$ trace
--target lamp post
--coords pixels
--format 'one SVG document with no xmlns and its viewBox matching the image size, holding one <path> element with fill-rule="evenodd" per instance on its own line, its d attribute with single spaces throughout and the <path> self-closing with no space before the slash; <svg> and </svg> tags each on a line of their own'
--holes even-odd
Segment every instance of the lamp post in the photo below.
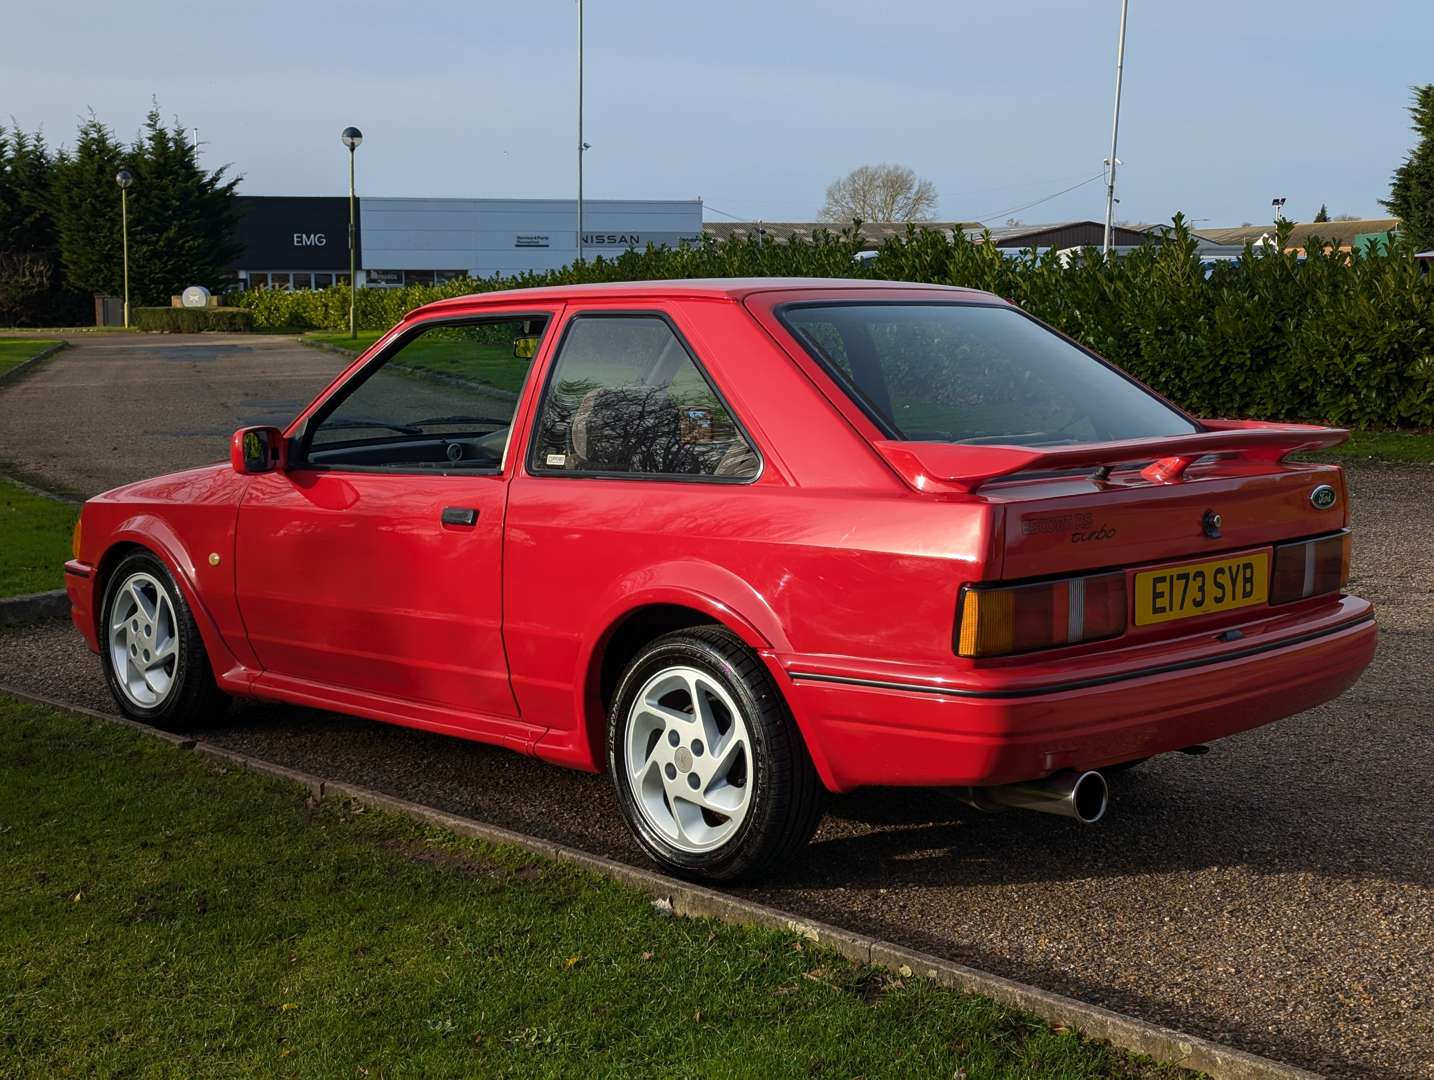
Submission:
<svg viewBox="0 0 1434 1080">
<path fill-rule="evenodd" d="M 355 188 L 355 151 L 362 141 L 363 137 L 361 132 L 357 127 L 349 126 L 344 129 L 341 135 L 341 141 L 348 148 L 350 156 L 349 181 L 349 220 L 348 231 L 350 294 L 349 313 L 349 327 L 351 339 L 356 339 L 356 322 L 355 318 L 356 296 L 356 243 Z"/>
<path fill-rule="evenodd" d="M 1113 217 L 1115 198 L 1116 168 L 1120 163 L 1117 159 L 1117 141 L 1126 33 L 1126 24 L 1129 0 L 1122 0 L 1115 77 L 1115 94 L 1110 155 L 1106 165 L 1107 192 L 1103 251 L 1108 257 L 1112 247 L 1113 237 Z"/>
<path fill-rule="evenodd" d="M 123 323 L 126 330 L 130 325 L 130 312 L 127 233 L 127 190 L 133 182 L 134 177 L 131 171 L 122 167 L 116 174 L 115 180 L 121 192 L 122 224 L 123 293 Z"/>
<path fill-rule="evenodd" d="M 583 227 L 583 164 L 584 152 L 588 148 L 583 138 L 583 0 L 577 0 L 577 197 L 577 263 L 582 264 L 584 256 Z"/>
</svg>

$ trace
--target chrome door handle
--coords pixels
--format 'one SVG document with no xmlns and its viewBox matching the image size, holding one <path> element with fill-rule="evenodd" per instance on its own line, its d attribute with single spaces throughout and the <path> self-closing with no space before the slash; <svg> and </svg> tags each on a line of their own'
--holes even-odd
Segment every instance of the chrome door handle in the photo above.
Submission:
<svg viewBox="0 0 1434 1080">
<path fill-rule="evenodd" d="M 442 525 L 463 526 L 474 526 L 478 518 L 478 512 L 475 508 L 455 507 L 447 507 L 442 510 L 441 521 Z"/>
</svg>

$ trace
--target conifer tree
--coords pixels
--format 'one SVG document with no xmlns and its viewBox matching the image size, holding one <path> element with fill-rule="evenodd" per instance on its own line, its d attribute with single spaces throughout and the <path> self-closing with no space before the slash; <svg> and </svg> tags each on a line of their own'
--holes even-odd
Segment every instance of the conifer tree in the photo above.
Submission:
<svg viewBox="0 0 1434 1080">
<path fill-rule="evenodd" d="M 51 200 L 53 157 L 41 133 L 28 134 L 17 126 L 9 129 L 0 126 L 0 325 L 54 325 L 83 320 L 87 309 L 81 295 L 64 287 Z"/>
<path fill-rule="evenodd" d="M 120 168 L 128 164 L 126 152 L 110 130 L 92 114 L 80 126 L 73 149 L 61 151 L 54 162 L 52 200 L 61 262 L 68 285 L 86 293 L 121 294 L 122 278 L 120 191 L 114 177 Z"/>
<path fill-rule="evenodd" d="M 127 148 L 93 115 L 81 123 L 74 149 L 62 152 L 55 161 L 52 197 L 61 263 L 69 284 L 87 293 L 121 294 L 123 278 L 120 193 L 114 175 L 125 167 L 135 176 L 128 192 L 130 293 L 132 306 L 167 305 L 170 297 L 189 285 L 202 284 L 217 292 L 239 248 L 234 237 L 239 213 L 234 200 L 238 179 L 226 179 L 226 167 L 208 173 L 198 165 L 194 149 L 178 121 L 172 129 L 163 125 L 157 105 L 151 109 L 135 142 Z"/>
<path fill-rule="evenodd" d="M 238 181 L 225 179 L 226 167 L 207 173 L 198 165 L 194 147 L 179 124 L 167 130 L 156 105 L 148 114 L 145 126 L 129 154 L 129 166 L 136 176 L 129 197 L 131 290 L 136 303 L 163 305 L 188 285 L 204 285 L 217 292 L 241 249 L 234 237 L 239 215 L 234 196 Z"/>
<path fill-rule="evenodd" d="M 1390 197 L 1382 203 L 1393 214 L 1401 219 L 1401 232 L 1410 237 L 1420 250 L 1434 248 L 1434 83 L 1414 88 L 1414 101 L 1409 110 L 1413 119 L 1413 127 L 1418 136 L 1416 145 L 1394 174 Z"/>
</svg>

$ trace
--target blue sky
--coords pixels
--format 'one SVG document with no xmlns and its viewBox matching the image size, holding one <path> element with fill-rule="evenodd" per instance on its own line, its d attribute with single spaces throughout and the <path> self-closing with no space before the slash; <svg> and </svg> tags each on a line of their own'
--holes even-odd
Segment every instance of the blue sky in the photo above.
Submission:
<svg viewBox="0 0 1434 1080">
<path fill-rule="evenodd" d="M 1026 210 L 1011 211 L 1099 173 L 1108 145 L 1119 0 L 889 1 L 741 0 L 711 3 L 586 0 L 586 190 L 589 197 L 704 198 L 709 206 L 743 218 L 811 220 L 830 181 L 863 162 L 900 161 L 936 183 L 942 217 L 1036 222 L 1102 216 L 1100 180 Z M 366 132 L 358 159 L 361 194 L 568 197 L 574 189 L 575 0 L 384 3 L 251 2 L 207 8 L 164 3 L 71 1 L 20 5 L 6 15 L 0 111 L 64 144 L 88 107 L 125 137 L 136 131 L 154 95 L 165 114 L 200 129 L 205 164 L 232 163 L 249 194 L 338 194 L 346 189 L 346 164 L 337 133 L 350 122 Z M 1378 214 L 1391 172 L 1413 143 L 1406 111 L 1411 84 L 1434 81 L 1434 4 L 1426 0 L 1204 0 L 1131 0 L 1121 127 L 1120 219 L 1162 221 L 1178 210 L 1213 225 L 1269 220 L 1271 196 L 1288 196 L 1287 215 L 1307 219 L 1325 202 L 1332 213 Z"/>
</svg>

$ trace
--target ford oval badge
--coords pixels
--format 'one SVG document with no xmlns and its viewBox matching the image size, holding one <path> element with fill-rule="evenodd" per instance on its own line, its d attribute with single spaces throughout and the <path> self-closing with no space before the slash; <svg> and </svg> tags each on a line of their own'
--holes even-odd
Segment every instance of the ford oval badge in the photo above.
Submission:
<svg viewBox="0 0 1434 1080">
<path fill-rule="evenodd" d="M 1338 498 L 1337 492 L 1331 485 L 1322 484 L 1315 487 L 1311 492 L 1309 497 L 1311 503 L 1316 509 L 1323 510 L 1331 509 L 1336 505 Z"/>
</svg>

